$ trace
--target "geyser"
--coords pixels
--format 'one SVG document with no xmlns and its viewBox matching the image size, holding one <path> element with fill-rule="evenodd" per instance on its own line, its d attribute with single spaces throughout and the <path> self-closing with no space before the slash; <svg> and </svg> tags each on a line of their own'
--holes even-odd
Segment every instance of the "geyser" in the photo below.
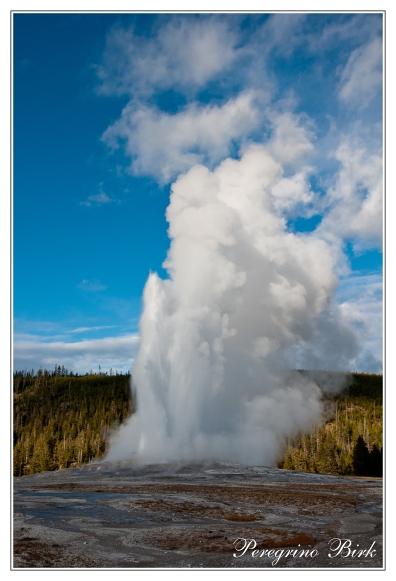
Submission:
<svg viewBox="0 0 396 581">
<path fill-rule="evenodd" d="M 331 246 L 314 233 L 294 233 L 288 230 L 284 210 L 302 203 L 305 186 L 299 186 L 301 195 L 289 186 L 293 180 L 284 177 L 282 167 L 264 146 L 250 146 L 240 160 L 226 159 L 213 172 L 202 166 L 195 166 L 173 184 L 167 214 L 171 244 L 165 264 L 170 279 L 162 280 L 154 273 L 150 274 L 144 292 L 144 309 L 140 323 L 141 344 L 132 370 L 133 384 L 137 391 L 137 411 L 121 429 L 111 447 L 107 460 L 134 459 L 139 462 L 183 461 L 212 459 L 261 465 L 272 463 L 284 435 L 312 426 L 321 416 L 320 391 L 314 380 L 290 370 L 298 354 L 309 352 L 311 339 L 317 341 L 321 320 L 328 322 L 331 313 L 333 330 L 338 324 L 331 298 L 337 283 Z M 342 339 L 333 349 L 343 351 Z M 350 331 L 344 330 L 351 345 Z"/>
</svg>

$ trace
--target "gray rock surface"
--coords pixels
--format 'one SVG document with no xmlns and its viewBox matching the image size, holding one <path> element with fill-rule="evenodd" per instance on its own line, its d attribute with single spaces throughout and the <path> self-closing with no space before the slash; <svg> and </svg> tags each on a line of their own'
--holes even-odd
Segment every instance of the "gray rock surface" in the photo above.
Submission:
<svg viewBox="0 0 396 581">
<path fill-rule="evenodd" d="M 14 486 L 14 568 L 267 568 L 382 568 L 382 479 L 368 478 L 348 478 L 288 471 L 265 467 L 249 467 L 236 464 L 153 465 L 138 467 L 102 463 L 88 465 L 80 468 L 49 472 L 15 478 Z"/>
</svg>

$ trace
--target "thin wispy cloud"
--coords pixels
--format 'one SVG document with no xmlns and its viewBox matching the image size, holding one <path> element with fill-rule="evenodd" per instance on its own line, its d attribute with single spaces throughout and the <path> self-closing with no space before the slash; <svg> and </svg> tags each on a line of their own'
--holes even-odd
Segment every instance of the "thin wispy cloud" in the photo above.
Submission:
<svg viewBox="0 0 396 581">
<path fill-rule="evenodd" d="M 78 286 L 76 287 L 85 292 L 94 293 L 94 292 L 98 292 L 106 290 L 107 287 L 100 282 L 101 281 L 94 279 L 96 280 L 91 281 L 87 279 L 83 279 L 82 282 L 77 285 Z"/>
<path fill-rule="evenodd" d="M 19 369 L 44 367 L 52 370 L 56 364 L 62 364 L 70 371 L 77 373 L 86 373 L 92 369 L 97 370 L 100 364 L 103 371 L 110 369 L 126 372 L 130 371 L 139 343 L 139 337 L 135 335 L 127 335 L 120 337 L 114 337 L 74 342 L 57 341 L 45 342 L 34 340 L 24 340 L 16 342 L 14 346 L 14 368 Z"/>
<path fill-rule="evenodd" d="M 341 81 L 339 95 L 340 100 L 349 107 L 354 107 L 363 108 L 368 106 L 376 95 L 382 90 L 382 56 L 383 50 L 382 41 L 379 37 L 375 39 L 353 51 L 341 75 Z"/>
<path fill-rule="evenodd" d="M 98 194 L 89 196 L 86 200 L 80 202 L 80 205 L 87 207 L 98 206 L 104 205 L 112 203 L 119 203 L 119 200 L 113 199 L 115 198 L 110 198 L 105 192 L 101 192 Z"/>
<path fill-rule="evenodd" d="M 116 325 L 102 325 L 100 326 L 84 327 L 80 327 L 73 329 L 68 332 L 73 333 L 78 333 L 91 332 L 107 329 L 113 328 L 117 328 L 120 326 Z"/>
<path fill-rule="evenodd" d="M 363 14 L 338 14 L 336 19 L 329 20 L 326 26 L 311 30 L 304 29 L 308 49 L 313 53 L 315 53 L 337 49 L 341 46 L 346 46 L 352 51 L 363 44 L 368 38 L 372 39 L 382 34 L 382 17 L 379 13 L 372 18 L 368 18 Z M 307 15 L 307 22 L 313 22 L 315 19 L 315 15 Z M 345 58 L 346 51 L 341 58 Z"/>
<path fill-rule="evenodd" d="M 36 341 L 43 342 L 50 341 L 50 342 L 67 339 L 69 333 L 57 333 L 49 335 L 38 334 L 30 333 L 16 332 L 13 336 L 15 344 L 16 343 L 27 341 L 29 342 L 32 341 Z"/>
</svg>

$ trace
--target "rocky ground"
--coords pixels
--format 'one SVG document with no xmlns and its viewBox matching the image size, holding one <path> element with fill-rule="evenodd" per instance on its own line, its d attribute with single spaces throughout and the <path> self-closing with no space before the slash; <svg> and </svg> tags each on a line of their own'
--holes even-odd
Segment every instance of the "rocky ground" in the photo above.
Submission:
<svg viewBox="0 0 396 581">
<path fill-rule="evenodd" d="M 14 568 L 314 568 L 382 568 L 382 479 L 366 478 L 346 478 L 232 464 L 190 465 L 154 465 L 143 467 L 113 466 L 101 463 L 78 468 L 38 474 L 16 478 L 14 482 Z"/>
</svg>

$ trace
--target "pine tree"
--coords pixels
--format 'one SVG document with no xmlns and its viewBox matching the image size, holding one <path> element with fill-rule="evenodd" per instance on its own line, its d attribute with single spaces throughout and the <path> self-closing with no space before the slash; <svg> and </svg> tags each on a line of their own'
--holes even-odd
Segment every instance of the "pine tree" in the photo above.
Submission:
<svg viewBox="0 0 396 581">
<path fill-rule="evenodd" d="M 382 477 L 383 470 L 382 469 L 382 449 L 380 451 L 375 444 L 369 456 L 369 475 L 372 476 Z"/>
<path fill-rule="evenodd" d="M 362 476 L 367 476 L 370 470 L 369 463 L 369 452 L 366 444 L 362 436 L 358 436 L 358 438 L 353 450 L 352 456 L 352 460 L 353 470 L 355 475 Z"/>
</svg>

